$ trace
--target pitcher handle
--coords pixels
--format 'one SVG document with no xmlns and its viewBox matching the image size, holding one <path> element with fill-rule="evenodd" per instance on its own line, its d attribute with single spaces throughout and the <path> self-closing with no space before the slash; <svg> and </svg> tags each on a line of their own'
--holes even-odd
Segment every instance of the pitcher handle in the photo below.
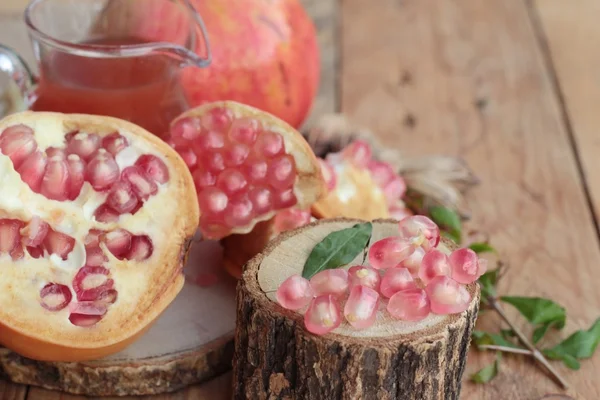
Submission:
<svg viewBox="0 0 600 400">
<path fill-rule="evenodd" d="M 196 24 L 196 37 L 201 36 L 206 52 L 206 57 L 202 58 L 202 57 L 195 54 L 192 56 L 194 64 L 198 66 L 203 68 L 209 66 L 212 60 L 212 55 L 210 46 L 210 42 L 208 37 L 208 33 L 203 20 L 200 15 L 192 4 L 189 0 L 182 0 L 190 12 Z"/>
<path fill-rule="evenodd" d="M 0 44 L 0 71 L 7 73 L 12 82 L 13 88 L 9 88 L 3 97 L 4 104 L 0 114 L 9 114 L 14 112 L 21 111 L 29 107 L 34 100 L 34 87 L 36 82 L 36 78 L 26 63 L 18 53 L 12 49 L 4 45 Z M 20 99 L 17 98 L 20 94 Z M 18 95 L 15 91 L 19 92 Z M 16 90 L 14 88 L 16 85 Z"/>
</svg>

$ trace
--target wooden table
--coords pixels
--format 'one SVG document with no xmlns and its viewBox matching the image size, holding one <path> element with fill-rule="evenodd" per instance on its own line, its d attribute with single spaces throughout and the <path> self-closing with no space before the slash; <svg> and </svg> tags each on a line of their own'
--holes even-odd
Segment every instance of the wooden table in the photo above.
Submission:
<svg viewBox="0 0 600 400">
<path fill-rule="evenodd" d="M 600 103 L 600 3 L 593 0 L 444 0 L 304 0 L 319 28 L 322 48 L 323 80 L 315 114 L 338 110 L 378 132 L 385 143 L 412 154 L 444 153 L 464 157 L 483 181 L 469 196 L 473 214 L 472 226 L 490 233 L 493 242 L 512 266 L 500 289 L 509 294 L 550 296 L 568 309 L 566 333 L 589 326 L 600 314 L 600 258 L 598 216 L 600 212 L 600 117 L 598 110 Z M 499 376 L 487 386 L 465 382 L 462 399 L 536 399 L 559 390 L 536 366 L 522 358 L 506 357 Z M 574 372 L 556 364 L 581 399 L 600 399 L 600 353 L 583 362 L 581 371 Z M 18 19 L 25 0 L 1 0 L 0 41 L 26 50 L 25 32 Z M 209 383 L 156 399 L 224 399 L 230 397 L 229 373 Z M 0 384 L 1 399 L 76 399 L 80 398 L 4 382 Z M 493 355 L 471 352 L 465 376 L 491 362 Z M 492 314 L 480 317 L 480 327 L 495 327 L 498 321 Z"/>
</svg>

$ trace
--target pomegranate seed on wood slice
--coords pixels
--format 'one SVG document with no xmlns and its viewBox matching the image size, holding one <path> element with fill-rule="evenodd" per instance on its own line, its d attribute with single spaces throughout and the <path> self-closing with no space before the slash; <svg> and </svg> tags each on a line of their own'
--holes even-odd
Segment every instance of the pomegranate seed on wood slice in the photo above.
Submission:
<svg viewBox="0 0 600 400">
<path fill-rule="evenodd" d="M 292 208 L 284 210 L 277 213 L 275 217 L 273 222 L 274 230 L 279 233 L 291 230 L 305 225 L 309 223 L 311 218 L 310 210 L 301 210 L 299 209 Z"/>
<path fill-rule="evenodd" d="M 23 224 L 21 221 L 14 219 L 0 219 L 0 254 L 8 253 L 9 255 L 20 243 L 21 238 L 20 235 L 20 230 Z"/>
<path fill-rule="evenodd" d="M 370 327 L 374 323 L 377 316 L 379 301 L 379 294 L 371 288 L 360 285 L 356 285 L 350 290 L 350 294 L 346 302 L 344 309 L 344 315 L 347 321 L 356 329 L 364 329 Z"/>
<path fill-rule="evenodd" d="M 276 158 L 269 162 L 268 171 L 268 180 L 270 185 L 277 189 L 282 190 L 287 189 L 293 186 L 296 177 L 295 164 L 293 158 L 288 155 L 283 155 Z"/>
<path fill-rule="evenodd" d="M 204 128 L 208 130 L 226 131 L 230 126 L 233 119 L 233 115 L 232 111 L 226 108 L 217 107 L 212 109 L 206 114 L 202 115 L 201 119 L 201 123 Z"/>
<path fill-rule="evenodd" d="M 283 138 L 279 134 L 272 132 L 268 131 L 264 131 L 260 133 L 254 145 L 253 150 L 257 157 L 273 158 L 283 153 L 284 151 L 284 145 Z"/>
<path fill-rule="evenodd" d="M 124 169 L 121 176 L 123 180 L 128 181 L 131 185 L 131 187 L 138 199 L 146 201 L 150 196 L 155 195 L 158 191 L 158 185 L 147 175 L 143 169 L 137 166 L 131 166 Z"/>
<path fill-rule="evenodd" d="M 40 151 L 36 151 L 27 157 L 17 170 L 21 177 L 21 180 L 29 186 L 34 192 L 39 193 L 44 175 L 47 165 L 47 159 L 46 154 Z"/>
<path fill-rule="evenodd" d="M 85 163 L 77 154 L 72 154 L 67 157 L 67 163 L 70 179 L 69 183 L 68 200 L 75 200 L 79 195 L 84 182 L 85 176 Z"/>
<path fill-rule="evenodd" d="M 312 288 L 308 280 L 298 275 L 292 275 L 283 282 L 282 283 L 277 290 L 276 297 L 279 304 L 283 307 L 290 310 L 298 310 L 307 306 L 312 299 L 314 295 Z"/>
<path fill-rule="evenodd" d="M 412 288 L 395 293 L 390 299 L 387 305 L 387 310 L 392 317 L 398 319 L 406 321 L 420 321 L 429 315 L 431 309 L 430 306 L 430 301 L 425 290 L 417 288 Z"/>
<path fill-rule="evenodd" d="M 310 279 L 310 283 L 315 295 L 319 296 L 328 294 L 338 296 L 345 294 L 349 287 L 348 276 L 348 271 L 344 269 L 335 268 L 337 269 L 330 269 L 324 270 L 316 274 Z"/>
<path fill-rule="evenodd" d="M 89 161 L 97 150 L 101 147 L 101 140 L 99 136 L 95 134 L 91 134 L 80 132 L 71 137 L 67 144 L 66 150 L 68 154 L 76 154 L 84 160 Z"/>
<path fill-rule="evenodd" d="M 30 256 L 35 259 L 42 258 L 44 255 L 44 249 L 40 246 L 35 247 L 31 247 L 27 246 L 26 249 Z"/>
<path fill-rule="evenodd" d="M 85 173 L 85 178 L 92 186 L 97 191 L 103 191 L 109 189 L 119 178 L 119 168 L 112 155 L 102 148 L 96 152 L 87 165 Z"/>
<path fill-rule="evenodd" d="M 252 203 L 254 210 L 257 215 L 261 215 L 273 210 L 274 206 L 273 201 L 274 203 L 273 194 L 270 189 L 262 187 L 256 187 L 249 190 L 248 197 Z"/>
<path fill-rule="evenodd" d="M 241 118 L 234 121 L 231 126 L 229 132 L 229 137 L 235 141 L 241 143 L 248 145 L 252 145 L 256 140 L 259 130 L 260 132 L 261 127 L 258 121 L 254 119 L 248 118 Z"/>
<path fill-rule="evenodd" d="M 108 259 L 100 247 L 86 247 L 86 258 L 85 265 L 94 267 L 101 266 L 108 262 Z"/>
<path fill-rule="evenodd" d="M 227 194 L 230 195 L 237 193 L 243 190 L 247 187 L 248 183 L 245 176 L 239 171 L 235 169 L 231 168 L 227 169 L 220 173 L 217 179 L 217 186 Z"/>
<path fill-rule="evenodd" d="M 95 301 L 102 292 L 113 288 L 114 281 L 108 277 L 109 275 L 109 270 L 101 266 L 84 266 L 78 271 L 73 280 L 72 286 L 78 300 L 81 301 Z"/>
<path fill-rule="evenodd" d="M 67 154 L 65 150 L 61 148 L 51 147 L 50 147 L 45 150 L 48 159 L 55 157 L 67 158 Z"/>
<path fill-rule="evenodd" d="M 218 188 L 210 187 L 204 189 L 198 193 L 198 199 L 200 208 L 202 213 L 213 214 L 218 214 L 222 212 L 227 208 L 229 200 L 227 194 L 226 194 Z"/>
<path fill-rule="evenodd" d="M 43 245 L 46 251 L 50 254 L 55 254 L 65 260 L 67 259 L 69 253 L 73 250 L 75 243 L 75 239 L 63 233 L 55 231 L 50 229 L 47 234 L 44 240 Z"/>
<path fill-rule="evenodd" d="M 34 153 L 37 149 L 37 143 L 35 140 L 32 129 L 23 125 L 17 125 L 8 128 L 3 132 L 0 141 L 0 151 L 11 159 L 14 168 L 17 169 L 30 154 Z"/>
<path fill-rule="evenodd" d="M 387 298 L 391 297 L 396 293 L 400 291 L 409 289 L 416 288 L 416 284 L 409 270 L 405 268 L 391 268 L 386 270 L 381 282 L 380 293 Z"/>
<path fill-rule="evenodd" d="M 139 157 L 135 164 L 137 166 L 141 168 L 145 172 L 147 176 L 151 178 L 158 183 L 163 184 L 167 183 L 169 180 L 169 172 L 167 167 L 165 163 L 159 158 L 153 155 L 146 154 Z"/>
<path fill-rule="evenodd" d="M 38 216 L 33 216 L 29 223 L 19 232 L 22 236 L 22 242 L 27 246 L 36 247 L 42 244 L 49 230 L 49 224 L 47 223 Z"/>
<path fill-rule="evenodd" d="M 440 231 L 438 226 L 429 218 L 421 215 L 414 215 L 416 216 L 411 216 L 404 219 L 399 222 L 399 226 L 400 236 L 411 241 L 411 242 L 417 246 L 421 246 L 428 250 L 438 245 L 440 238 Z"/>
<path fill-rule="evenodd" d="M 481 268 L 477 254 L 472 250 L 468 248 L 462 248 L 452 252 L 449 258 L 451 269 L 451 278 L 460 283 L 467 284 L 474 282 L 484 273 L 487 267 Z"/>
<path fill-rule="evenodd" d="M 282 209 L 291 207 L 297 204 L 297 200 L 292 188 L 287 190 L 275 193 L 274 199 L 275 209 Z"/>
<path fill-rule="evenodd" d="M 248 146 L 244 144 L 236 143 L 231 143 L 228 147 L 224 152 L 224 158 L 226 167 L 236 167 L 241 165 L 245 162 L 248 157 L 250 150 Z"/>
<path fill-rule="evenodd" d="M 385 269 L 392 268 L 412 255 L 415 249 L 413 245 L 405 239 L 397 237 L 387 237 L 376 242 L 370 247 L 368 257 L 370 265 L 376 269 Z"/>
<path fill-rule="evenodd" d="M 139 201 L 135 194 L 131 184 L 128 180 L 122 179 L 114 183 L 106 200 L 106 204 L 118 213 L 121 214 L 129 213 L 135 208 Z M 126 168 L 122 173 L 125 173 Z"/>
<path fill-rule="evenodd" d="M 67 200 L 70 192 L 70 181 L 68 165 L 65 159 L 59 156 L 56 156 L 49 159 L 46 168 L 42 181 L 40 190 L 40 194 L 49 199 L 60 201 Z"/>
<path fill-rule="evenodd" d="M 328 162 L 320 158 L 316 160 L 318 160 L 323 178 L 326 183 L 327 189 L 330 191 L 335 189 L 337 182 L 335 171 L 332 165 Z"/>
<path fill-rule="evenodd" d="M 89 327 L 94 325 L 102 319 L 102 315 L 94 315 L 76 314 L 72 313 L 69 317 L 69 321 L 74 325 L 81 327 Z"/>
<path fill-rule="evenodd" d="M 48 283 L 42 288 L 40 292 L 41 302 L 42 307 L 50 311 L 59 311 L 63 309 L 71 302 L 72 298 L 72 294 L 69 288 L 65 285 L 54 283 Z"/>
<path fill-rule="evenodd" d="M 412 276 L 417 278 L 422 262 L 422 260 L 426 252 L 422 247 L 417 247 L 411 255 L 407 258 L 399 263 L 396 267 L 400 267 L 408 269 Z"/>
<path fill-rule="evenodd" d="M 371 159 L 372 153 L 370 145 L 366 142 L 362 140 L 356 140 L 350 144 L 342 151 L 342 155 L 356 166 L 359 168 L 365 168 Z"/>
<path fill-rule="evenodd" d="M 223 155 L 219 152 L 214 152 L 210 153 L 200 153 L 202 162 L 206 169 L 213 172 L 219 172 L 225 170 L 225 160 Z"/>
<path fill-rule="evenodd" d="M 245 174 L 248 178 L 252 184 L 258 184 L 262 183 L 266 181 L 268 169 L 268 165 L 266 161 L 261 159 L 256 160 L 248 161 L 243 168 Z"/>
<path fill-rule="evenodd" d="M 195 168 L 197 166 L 198 158 L 195 152 L 190 148 L 186 148 L 184 149 L 176 149 L 178 153 L 184 161 L 188 168 L 191 169 Z"/>
<path fill-rule="evenodd" d="M 101 236 L 101 241 L 105 243 L 109 251 L 116 257 L 122 259 L 124 255 L 130 251 L 132 243 L 132 235 L 127 231 L 123 229 L 117 229 Z"/>
<path fill-rule="evenodd" d="M 106 223 L 111 223 L 119 221 L 120 214 L 105 203 L 97 208 L 94 214 L 94 218 L 99 222 Z"/>
<path fill-rule="evenodd" d="M 451 268 L 448 256 L 437 249 L 433 249 L 424 255 L 419 272 L 419 277 L 424 284 L 428 284 L 433 279 L 438 276 L 450 276 L 451 272 Z"/>
<path fill-rule="evenodd" d="M 170 137 L 172 141 L 178 145 L 188 145 L 200 136 L 202 132 L 202 127 L 199 119 L 197 118 L 189 117 L 180 119 L 171 127 L 170 132 Z"/>
<path fill-rule="evenodd" d="M 374 160 L 372 160 L 366 165 L 369 171 L 372 178 L 379 187 L 385 187 L 396 175 L 396 174 L 392 166 L 388 163 Z"/>
<path fill-rule="evenodd" d="M 210 171 L 202 168 L 199 168 L 194 171 L 193 175 L 193 179 L 197 190 L 200 190 L 207 187 L 212 186 L 216 183 L 217 175 Z"/>
<path fill-rule="evenodd" d="M 437 276 L 428 283 L 425 289 L 430 301 L 432 313 L 445 315 L 450 314 L 461 313 L 467 309 L 471 300 L 471 296 L 466 287 L 447 276 Z"/>
<path fill-rule="evenodd" d="M 246 194 L 242 194 L 231 198 L 224 214 L 224 220 L 227 225 L 231 227 L 245 226 L 254 218 L 255 214 L 252 203 Z"/>
<path fill-rule="evenodd" d="M 124 257 L 125 259 L 138 261 L 142 261 L 148 259 L 152 255 L 153 251 L 153 246 L 151 241 L 148 236 L 133 236 L 131 242 L 131 246 L 129 251 Z"/>
<path fill-rule="evenodd" d="M 341 315 L 337 298 L 332 295 L 321 295 L 312 300 L 308 309 L 304 315 L 304 323 L 307 330 L 312 333 L 319 335 L 325 334 L 337 328 L 341 323 Z"/>
<path fill-rule="evenodd" d="M 129 146 L 128 140 L 117 132 L 114 132 L 107 136 L 102 139 L 102 147 L 115 157 L 118 153 L 124 149 Z"/>
<path fill-rule="evenodd" d="M 352 267 L 348 269 L 350 287 L 361 285 L 372 289 L 378 291 L 380 287 L 381 279 L 380 273 L 376 269 L 366 266 L 358 265 Z"/>
</svg>

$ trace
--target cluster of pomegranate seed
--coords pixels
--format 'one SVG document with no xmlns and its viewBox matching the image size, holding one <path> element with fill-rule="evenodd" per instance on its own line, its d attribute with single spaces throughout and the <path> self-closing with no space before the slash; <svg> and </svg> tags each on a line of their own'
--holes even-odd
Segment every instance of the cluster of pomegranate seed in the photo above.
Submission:
<svg viewBox="0 0 600 400">
<path fill-rule="evenodd" d="M 153 249 L 153 245 L 151 239 L 146 235 L 134 235 L 124 229 L 119 228 L 111 231 L 105 231 L 94 229 L 90 230 L 84 240 L 86 255 L 86 266 L 100 266 L 109 261 L 99 244 L 103 243 L 111 254 L 118 259 L 125 260 L 143 261 L 147 259 L 152 255 Z"/>
<path fill-rule="evenodd" d="M 325 160 L 319 158 L 322 174 L 329 190 L 334 190 L 337 183 L 336 170 L 335 166 L 345 162 L 349 162 L 358 169 L 368 170 L 373 180 L 385 195 L 388 204 L 390 215 L 394 218 L 400 220 L 408 216 L 412 215 L 401 200 L 406 191 L 406 184 L 403 178 L 395 172 L 393 167 L 388 163 L 376 160 L 372 158 L 372 150 L 369 144 L 362 140 L 356 140 L 348 145 L 339 153 L 333 153 L 328 155 Z"/>
<path fill-rule="evenodd" d="M 44 196 L 49 199 L 60 201 L 75 200 L 79 195 L 85 182 L 89 183 L 93 189 L 99 192 L 107 192 L 106 202 L 97 209 L 95 215 L 98 222 L 115 222 L 120 214 L 133 213 L 139 209 L 144 201 L 157 192 L 157 183 L 164 184 L 169 180 L 168 169 L 162 160 L 155 156 L 146 154 L 139 157 L 135 164 L 120 170 L 115 158 L 119 152 L 129 146 L 127 139 L 117 132 L 104 137 L 95 134 L 76 131 L 66 135 L 66 144 L 64 148 L 51 147 L 43 151 L 39 149 L 32 129 L 24 125 L 14 125 L 4 130 L 0 135 L 0 152 L 10 158 L 16 171 L 31 190 Z"/>
<path fill-rule="evenodd" d="M 69 253 L 73 250 L 75 243 L 75 239 L 63 233 L 53 230 L 47 223 L 35 215 L 28 223 L 17 219 L 0 219 L 0 255 L 8 253 L 14 262 L 25 257 L 25 249 L 32 258 L 38 258 L 54 254 L 66 261 Z"/>
<path fill-rule="evenodd" d="M 200 229 L 205 236 L 211 238 L 224 236 L 234 228 L 247 226 L 252 220 L 274 211 L 293 207 L 297 202 L 293 189 L 296 177 L 295 159 L 286 153 L 282 136 L 265 128 L 259 120 L 247 117 L 235 119 L 231 110 L 224 108 L 214 108 L 201 117 L 189 117 L 178 120 L 173 126 L 170 133 L 170 143 L 185 161 L 192 173 L 198 194 L 198 199 L 201 212 Z"/>
<path fill-rule="evenodd" d="M 428 316 L 430 312 L 443 315 L 463 312 L 468 308 L 471 296 L 465 285 L 476 281 L 487 269 L 486 260 L 480 259 L 472 249 L 464 248 L 453 251 L 449 256 L 436 248 L 440 240 L 440 231 L 436 224 L 425 216 L 410 216 L 399 222 L 399 235 L 378 240 L 370 247 L 368 256 L 369 264 L 353 266 L 346 270 L 342 268 L 324 270 L 314 275 L 310 281 L 298 275 L 291 276 L 282 283 L 276 293 L 277 302 L 287 309 L 298 311 L 308 307 L 304 314 L 305 327 L 310 332 L 321 335 L 336 329 L 342 323 L 342 312 L 346 321 L 356 329 L 366 329 L 375 322 L 380 307 L 385 309 L 393 318 L 408 321 L 419 321 Z"/>
</svg>

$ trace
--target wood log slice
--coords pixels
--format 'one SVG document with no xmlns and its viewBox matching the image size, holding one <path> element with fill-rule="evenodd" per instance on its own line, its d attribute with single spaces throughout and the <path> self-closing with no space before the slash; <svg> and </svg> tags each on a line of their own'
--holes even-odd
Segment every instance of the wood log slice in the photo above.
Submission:
<svg viewBox="0 0 600 400">
<path fill-rule="evenodd" d="M 469 308 L 463 313 L 452 315 L 430 315 L 420 322 L 405 322 L 394 319 L 380 309 L 376 323 L 368 329 L 356 330 L 345 322 L 332 332 L 322 336 L 313 335 L 305 329 L 302 314 L 282 308 L 275 300 L 276 289 L 288 276 L 301 273 L 304 263 L 314 246 L 331 232 L 350 227 L 361 221 L 344 219 L 319 221 L 279 236 L 264 251 L 249 262 L 238 285 L 236 337 L 234 361 L 234 399 L 347 399 L 384 399 L 458 399 L 472 330 L 477 316 L 480 295 L 478 284 L 467 286 L 472 298 Z M 382 238 L 397 235 L 397 222 L 392 220 L 378 220 L 373 223 L 373 242 Z M 438 246 L 449 253 L 449 244 L 445 242 Z"/>
<path fill-rule="evenodd" d="M 208 380 L 231 369 L 235 320 L 235 280 L 222 270 L 222 249 L 217 241 L 205 241 L 192 246 L 185 269 L 186 283 L 180 294 L 145 334 L 137 341 L 121 352 L 100 360 L 85 362 L 44 362 L 28 359 L 4 348 L 0 348 L 0 377 L 21 383 L 77 394 L 96 396 L 148 395 L 175 391 L 189 385 Z M 203 288 L 193 281 L 200 273 L 218 273 L 219 283 Z"/>
</svg>

